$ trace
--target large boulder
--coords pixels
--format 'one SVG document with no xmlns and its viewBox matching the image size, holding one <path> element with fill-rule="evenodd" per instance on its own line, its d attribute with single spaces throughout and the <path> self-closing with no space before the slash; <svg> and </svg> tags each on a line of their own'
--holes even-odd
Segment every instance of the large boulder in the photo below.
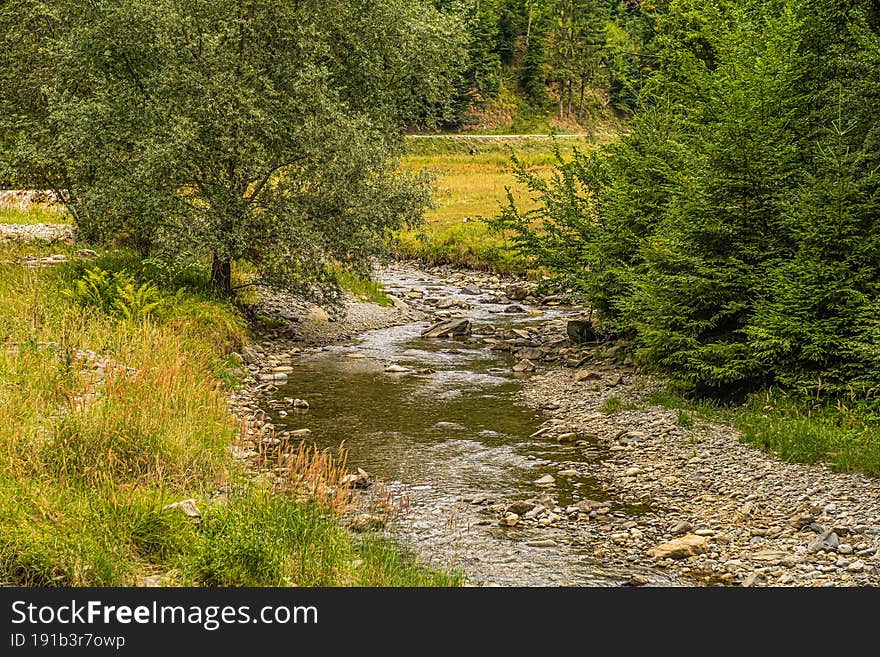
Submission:
<svg viewBox="0 0 880 657">
<path fill-rule="evenodd" d="M 707 541 L 704 537 L 691 534 L 677 538 L 659 545 L 649 550 L 647 555 L 659 559 L 667 558 L 676 559 L 681 559 L 700 554 L 708 551 Z"/>
<path fill-rule="evenodd" d="M 427 338 L 442 338 L 447 337 L 466 336 L 471 334 L 472 325 L 470 319 L 451 319 L 449 320 L 441 321 L 422 331 L 421 336 Z"/>
</svg>

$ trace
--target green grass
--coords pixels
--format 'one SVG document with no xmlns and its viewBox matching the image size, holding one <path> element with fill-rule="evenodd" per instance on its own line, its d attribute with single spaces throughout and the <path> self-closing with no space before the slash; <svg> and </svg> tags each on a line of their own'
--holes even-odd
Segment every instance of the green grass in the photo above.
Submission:
<svg viewBox="0 0 880 657">
<path fill-rule="evenodd" d="M 683 415 L 699 417 L 703 420 L 728 424 L 740 430 L 744 441 L 777 455 L 787 461 L 806 463 L 825 463 L 834 470 L 860 472 L 880 476 L 880 415 L 875 404 L 854 401 L 844 402 L 817 401 L 796 394 L 770 391 L 752 395 L 744 404 L 729 407 L 710 402 L 695 402 L 687 400 L 675 392 L 663 391 L 652 394 L 648 402 L 679 410 L 679 425 Z"/>
<path fill-rule="evenodd" d="M 20 210 L 15 208 L 5 207 L 0 207 L 0 223 L 19 224 L 51 224 L 70 223 L 69 215 L 61 210 L 42 207 L 33 207 L 27 210 Z"/>
<path fill-rule="evenodd" d="M 76 260 L 74 246 L 35 244 L 0 245 L 0 582 L 28 586 L 102 586 L 135 585 L 148 575 L 161 574 L 169 584 L 208 585 L 453 585 L 459 576 L 427 569 L 392 543 L 383 548 L 368 538 L 353 537 L 342 527 L 334 505 L 305 495 L 294 487 L 273 496 L 230 461 L 227 450 L 241 429 L 227 409 L 223 383 L 235 361 L 226 354 L 240 349 L 249 337 L 244 323 L 232 305 L 212 293 L 202 268 L 168 269 L 117 251 L 92 261 Z M 61 251 L 72 258 L 67 265 L 28 270 L 16 262 L 23 255 Z M 204 517 L 197 525 L 176 511 L 162 511 L 165 504 L 194 497 Z M 132 306 L 125 289 L 147 285 L 150 303 Z M 224 502 L 212 495 L 221 485 L 238 491 Z M 77 289 L 77 281 L 97 280 L 104 281 L 89 293 Z M 119 299 L 130 303 L 127 312 L 118 308 Z"/>
<path fill-rule="evenodd" d="M 624 402 L 619 396 L 613 395 L 604 400 L 600 407 L 600 412 L 607 414 L 612 414 L 628 410 L 633 410 L 639 408 L 636 404 L 629 402 Z"/>
<path fill-rule="evenodd" d="M 368 278 L 361 277 L 347 272 L 338 272 L 338 281 L 343 290 L 348 292 L 360 300 L 376 303 L 382 306 L 389 306 L 392 304 L 391 300 L 387 295 L 382 284 Z"/>
<path fill-rule="evenodd" d="M 178 575 L 181 582 L 215 586 L 290 586 L 357 586 L 451 586 L 460 584 L 460 576 L 428 569 L 397 546 L 381 539 L 369 538 L 355 540 L 340 526 L 336 517 L 326 509 L 280 496 L 250 494 L 233 500 L 229 504 L 210 506 L 187 551 L 181 555 Z"/>
</svg>

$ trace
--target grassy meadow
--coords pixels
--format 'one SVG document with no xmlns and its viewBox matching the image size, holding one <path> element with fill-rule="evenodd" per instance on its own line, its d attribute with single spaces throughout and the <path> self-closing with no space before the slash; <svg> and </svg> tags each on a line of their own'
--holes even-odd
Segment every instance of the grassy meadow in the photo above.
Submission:
<svg viewBox="0 0 880 657">
<path fill-rule="evenodd" d="M 432 264 L 453 263 L 474 268 L 524 274 L 529 268 L 529 263 L 504 249 L 507 239 L 505 235 L 490 231 L 479 217 L 493 217 L 507 201 L 507 188 L 511 191 L 519 208 L 531 209 L 535 204 L 527 190 L 518 184 L 512 169 L 511 157 L 513 153 L 532 171 L 549 175 L 556 160 L 556 148 L 565 158 L 573 149 L 588 150 L 595 146 L 597 139 L 589 137 L 560 137 L 553 139 L 538 135 L 502 136 L 412 136 L 407 139 L 408 153 L 403 163 L 404 168 L 412 170 L 428 169 L 436 175 L 434 199 L 435 207 L 427 212 L 425 225 L 417 230 L 402 231 L 399 235 L 399 251 L 402 256 L 419 259 Z"/>
<path fill-rule="evenodd" d="M 60 210 L 48 207 L 34 207 L 24 210 L 0 206 L 0 223 L 9 223 L 33 225 L 36 224 L 52 224 L 69 223 L 70 219 L 68 214 Z"/>
</svg>

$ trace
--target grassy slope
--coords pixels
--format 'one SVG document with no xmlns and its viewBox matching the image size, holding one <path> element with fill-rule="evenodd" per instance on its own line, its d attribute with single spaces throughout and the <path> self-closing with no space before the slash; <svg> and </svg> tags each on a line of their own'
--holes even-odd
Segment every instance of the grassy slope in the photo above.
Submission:
<svg viewBox="0 0 880 657">
<path fill-rule="evenodd" d="M 880 477 L 880 417 L 875 409 L 862 402 L 821 402 L 805 398 L 801 395 L 779 391 L 765 391 L 753 395 L 744 405 L 726 406 L 704 402 L 692 402 L 673 392 L 656 393 L 649 398 L 650 402 L 679 410 L 679 424 L 686 424 L 695 418 L 732 425 L 742 432 L 743 440 L 760 448 L 774 453 L 784 460 L 805 463 L 825 463 L 834 470 L 863 472 Z"/>
<path fill-rule="evenodd" d="M 231 306 L 206 294 L 191 277 L 188 291 L 172 296 L 176 284 L 160 291 L 161 305 L 149 315 L 130 320 L 80 305 L 64 295 L 86 265 L 78 263 L 38 270 L 24 269 L 15 260 L 23 254 L 72 253 L 73 247 L 54 245 L 0 245 L 0 525 L 0 582 L 39 586 L 133 585 L 150 573 L 162 573 L 169 583 L 200 585 L 446 585 L 458 583 L 457 576 L 427 570 L 393 545 L 375 539 L 353 540 L 331 509 L 292 490 L 271 496 L 232 467 L 226 449 L 239 431 L 228 411 L 220 379 L 229 363 L 223 355 L 246 341 L 244 324 Z M 200 526 L 162 507 L 168 503 L 195 497 L 204 517 Z M 124 254 L 93 263 L 111 271 L 140 268 L 136 260 Z M 219 504 L 209 494 L 224 483 L 236 491 Z M 95 366 L 103 358 L 110 365 L 102 380 Z"/>
</svg>

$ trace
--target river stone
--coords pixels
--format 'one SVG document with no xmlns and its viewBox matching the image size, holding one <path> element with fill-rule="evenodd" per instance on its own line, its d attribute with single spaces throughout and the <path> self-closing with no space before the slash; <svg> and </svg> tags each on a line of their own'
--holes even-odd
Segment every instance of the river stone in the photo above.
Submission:
<svg viewBox="0 0 880 657">
<path fill-rule="evenodd" d="M 807 551 L 813 553 L 823 550 L 833 550 L 837 548 L 840 542 L 836 533 L 830 529 L 823 532 L 808 546 Z"/>
<path fill-rule="evenodd" d="M 522 301 L 529 295 L 529 291 L 524 285 L 518 284 L 514 284 L 507 287 L 505 292 L 507 297 L 515 301 Z"/>
<path fill-rule="evenodd" d="M 516 351 L 514 355 L 518 358 L 528 360 L 538 360 L 542 358 L 544 354 L 543 350 L 539 348 L 529 347 L 523 347 Z"/>
<path fill-rule="evenodd" d="M 242 358 L 246 364 L 255 364 L 259 362 L 261 357 L 258 351 L 253 348 L 249 346 L 245 346 L 242 351 Z"/>
<path fill-rule="evenodd" d="M 570 340 L 577 344 L 581 344 L 591 342 L 595 342 L 597 338 L 594 328 L 590 320 L 568 320 L 566 327 L 566 332 Z"/>
<path fill-rule="evenodd" d="M 658 559 L 666 558 L 679 559 L 697 555 L 708 551 L 708 546 L 705 538 L 691 534 L 668 541 L 648 550 L 648 555 Z"/>
<path fill-rule="evenodd" d="M 341 483 L 352 488 L 361 489 L 369 488 L 373 483 L 373 479 L 367 472 L 360 468 L 359 467 L 357 473 L 350 473 L 342 477 Z"/>
<path fill-rule="evenodd" d="M 470 319 L 452 319 L 439 322 L 421 332 L 422 337 L 429 338 L 436 338 L 462 336 L 470 335 L 472 325 Z"/>
<path fill-rule="evenodd" d="M 307 318 L 315 322 L 324 323 L 330 321 L 330 315 L 326 311 L 319 307 L 315 307 L 308 312 Z"/>
<path fill-rule="evenodd" d="M 368 357 L 364 354 L 360 353 L 349 353 L 345 355 L 347 358 L 356 359 L 365 359 Z"/>
<path fill-rule="evenodd" d="M 397 364 L 391 364 L 384 368 L 384 371 L 388 373 L 399 373 L 408 372 L 407 368 L 404 367 Z"/>
<path fill-rule="evenodd" d="M 532 372 L 536 371 L 536 366 L 529 359 L 525 359 L 514 365 L 513 370 L 515 372 Z"/>
<path fill-rule="evenodd" d="M 675 535 L 687 534 L 693 530 L 693 526 L 690 522 L 684 521 L 679 521 L 671 524 L 667 529 L 668 533 Z"/>
<path fill-rule="evenodd" d="M 310 405 L 307 400 L 296 398 L 292 404 L 293 408 L 304 409 L 309 409 Z"/>
<path fill-rule="evenodd" d="M 482 294 L 482 290 L 476 285 L 471 283 L 461 288 L 460 293 L 470 295 L 478 295 Z"/>
<path fill-rule="evenodd" d="M 237 445 L 233 445 L 226 448 L 234 460 L 245 460 L 259 456 L 258 452 Z"/>
<path fill-rule="evenodd" d="M 574 379 L 576 382 L 580 382 L 592 380 L 597 380 L 601 379 L 601 375 L 597 373 L 587 369 L 579 369 L 574 374 Z"/>
<path fill-rule="evenodd" d="M 364 532 L 384 527 L 385 523 L 385 518 L 382 516 L 372 514 L 362 513 L 356 515 L 351 521 L 350 526 L 353 531 Z"/>
<path fill-rule="evenodd" d="M 555 478 L 550 475 L 545 475 L 534 482 L 535 484 L 540 485 L 551 485 L 555 484 Z"/>
<path fill-rule="evenodd" d="M 396 309 L 404 311 L 409 309 L 409 305 L 404 301 L 398 297 L 394 295 L 386 294 Z"/>
<path fill-rule="evenodd" d="M 285 382 L 289 379 L 287 373 L 280 372 L 276 373 L 265 373 L 258 376 L 259 380 L 265 382 Z"/>
<path fill-rule="evenodd" d="M 512 513 L 507 513 L 504 517 L 499 520 L 499 525 L 503 527 L 512 527 L 519 523 L 520 518 L 518 514 Z"/>
<path fill-rule="evenodd" d="M 311 435 L 311 430 L 307 428 L 302 428 L 304 429 L 300 429 L 289 431 L 287 435 L 292 438 L 303 438 L 307 437 Z"/>
<path fill-rule="evenodd" d="M 526 546 L 542 548 L 554 547 L 558 544 L 554 540 L 550 539 L 538 539 L 536 540 L 532 540 L 525 542 Z"/>
<path fill-rule="evenodd" d="M 502 312 L 509 314 L 516 314 L 525 313 L 526 309 L 522 306 L 517 304 L 512 304 L 505 307 Z"/>
<path fill-rule="evenodd" d="M 522 500 L 512 502 L 507 508 L 507 513 L 514 513 L 521 516 L 527 513 L 536 507 L 535 503 Z"/>
</svg>

